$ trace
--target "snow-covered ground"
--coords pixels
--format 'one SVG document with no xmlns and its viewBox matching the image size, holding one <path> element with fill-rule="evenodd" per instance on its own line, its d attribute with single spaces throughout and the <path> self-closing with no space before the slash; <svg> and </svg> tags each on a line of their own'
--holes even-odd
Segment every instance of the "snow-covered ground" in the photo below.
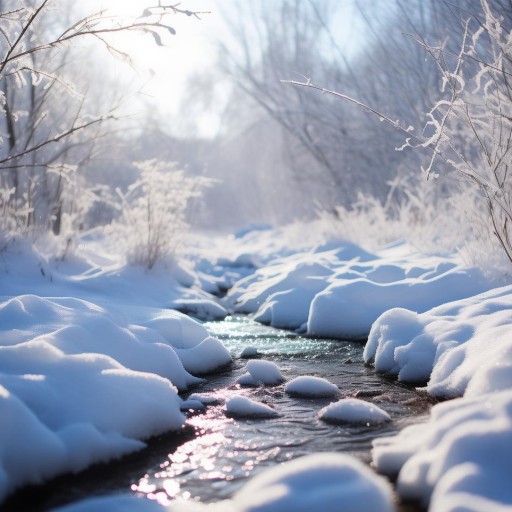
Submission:
<svg viewBox="0 0 512 512">
<path fill-rule="evenodd" d="M 293 245 L 283 232 L 261 229 L 220 240 L 209 237 L 207 244 L 189 245 L 189 262 L 157 267 L 150 272 L 127 266 L 105 251 L 97 234 L 85 236 L 76 254 L 66 261 L 51 260 L 21 241 L 0 253 L 0 501 L 19 487 L 142 448 L 145 437 L 181 427 L 185 419 L 181 409 L 200 408 L 210 397 L 197 395 L 184 404 L 176 392 L 186 389 L 208 373 L 230 363 L 231 355 L 200 323 L 169 307 L 185 311 L 203 319 L 221 318 L 231 312 L 248 313 L 261 322 L 322 337 L 367 339 L 365 361 L 405 382 L 421 383 L 432 396 L 453 399 L 434 407 L 427 424 L 407 428 L 397 436 L 374 443 L 374 464 L 383 473 L 398 474 L 398 494 L 430 503 L 430 511 L 511 509 L 512 495 L 507 477 L 512 473 L 512 341 L 512 286 L 502 287 L 478 269 L 466 267 L 457 256 L 424 256 L 405 244 L 394 244 L 372 254 L 344 240 L 312 245 L 296 236 Z M 375 504 L 364 510 L 393 510 L 388 488 L 369 469 L 346 457 L 321 456 L 258 476 L 227 503 L 232 510 L 299 510 L 298 503 L 330 511 L 329 503 L 360 503 L 361 496 Z M 342 400 L 326 407 L 321 414 L 326 421 L 383 421 L 387 419 L 363 402 Z M 276 385 L 284 380 L 277 366 L 267 361 L 249 360 L 244 385 Z M 335 401 L 339 392 L 331 383 L 308 378 L 286 384 L 287 392 L 317 396 L 329 393 Z M 153 503 L 124 498 L 102 501 L 101 510 L 162 510 Z M 226 405 L 226 412 L 235 415 L 262 412 L 265 406 L 236 398 Z M 97 501 L 75 510 L 98 510 Z M 227 291 L 223 300 L 215 296 Z"/>
<path fill-rule="evenodd" d="M 167 431 L 181 428 L 186 418 L 180 411 L 182 401 L 177 393 L 200 381 L 196 375 L 205 374 L 231 362 L 231 356 L 219 341 L 209 336 L 204 327 L 184 314 L 167 309 L 177 299 L 202 301 L 205 308 L 212 299 L 194 284 L 194 275 L 176 265 L 169 274 L 164 268 L 147 275 L 142 269 L 127 267 L 102 252 L 95 242 L 85 247 L 82 256 L 66 262 L 51 261 L 22 241 L 2 252 L 0 263 L 0 450 L 0 501 L 23 484 L 40 482 L 66 471 L 78 471 L 95 462 L 107 460 L 144 447 L 143 439 Z"/>
</svg>

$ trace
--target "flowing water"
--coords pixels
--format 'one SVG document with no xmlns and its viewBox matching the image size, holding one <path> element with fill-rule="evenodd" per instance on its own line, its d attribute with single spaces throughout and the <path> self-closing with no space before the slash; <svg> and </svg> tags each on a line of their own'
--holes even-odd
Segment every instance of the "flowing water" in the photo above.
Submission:
<svg viewBox="0 0 512 512">
<path fill-rule="evenodd" d="M 206 382 L 191 391 L 210 394 L 218 398 L 220 404 L 208 406 L 203 412 L 190 412 L 187 429 L 179 435 L 171 434 L 152 440 L 147 450 L 113 463 L 96 466 L 78 475 L 62 477 L 45 486 L 29 488 L 19 493 L 5 503 L 5 510 L 47 510 L 56 505 L 93 495 L 117 492 L 135 492 L 167 504 L 176 497 L 212 502 L 229 497 L 252 476 L 267 467 L 307 454 L 329 451 L 344 452 L 369 463 L 371 442 L 376 437 L 392 435 L 406 425 L 423 421 L 433 403 L 423 393 L 377 374 L 363 363 L 363 345 L 359 343 L 307 338 L 257 324 L 246 317 L 229 317 L 221 322 L 212 322 L 205 325 L 212 335 L 222 340 L 233 356 L 233 366 L 220 374 L 208 378 Z M 388 412 L 393 422 L 377 426 L 339 426 L 327 424 L 318 419 L 318 411 L 333 400 L 294 398 L 284 394 L 284 385 L 272 387 L 242 388 L 236 384 L 237 378 L 244 373 L 245 361 L 239 357 L 243 347 L 256 347 L 261 358 L 277 363 L 287 380 L 302 375 L 313 375 L 327 379 L 339 386 L 341 397 L 357 397 L 374 403 Z M 235 419 L 226 417 L 222 403 L 229 397 L 241 394 L 268 404 L 279 412 L 279 417 L 265 420 Z"/>
</svg>

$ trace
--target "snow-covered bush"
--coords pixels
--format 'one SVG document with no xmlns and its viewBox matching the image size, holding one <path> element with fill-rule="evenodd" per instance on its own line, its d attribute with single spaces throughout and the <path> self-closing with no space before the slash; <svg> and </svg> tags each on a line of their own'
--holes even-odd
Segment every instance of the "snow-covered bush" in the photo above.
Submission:
<svg viewBox="0 0 512 512">
<path fill-rule="evenodd" d="M 461 19 L 465 28 L 458 56 L 448 51 L 444 45 L 432 46 L 420 41 L 438 65 L 442 77 L 441 97 L 428 114 L 428 122 L 425 129 L 431 135 L 419 145 L 434 151 L 425 172 L 430 175 L 438 175 L 447 169 L 454 169 L 469 185 L 478 189 L 486 205 L 489 221 L 488 228 L 496 237 L 509 260 L 512 261 L 512 231 L 510 225 L 512 214 L 511 176 L 512 160 L 512 28 L 510 21 L 510 6 L 486 0 L 481 0 L 481 11 L 476 13 L 463 12 Z M 482 202 L 476 207 L 482 209 Z"/>
<path fill-rule="evenodd" d="M 111 136 L 111 121 L 118 118 L 116 111 L 123 95 L 119 88 L 109 95 L 97 92 L 91 92 L 91 84 L 95 79 L 93 61 L 100 55 L 94 46 L 86 46 L 86 41 L 97 44 L 101 50 L 107 49 L 109 54 L 120 56 L 109 37 L 111 33 L 135 31 L 153 36 L 156 44 L 163 45 L 175 32 L 168 17 L 176 14 L 197 15 L 173 5 L 140 5 L 140 12 L 122 18 L 107 10 L 92 12 L 78 9 L 70 0 L 3 0 L 0 5 L 0 239 L 0 248 L 17 236 L 31 236 L 52 231 L 56 234 L 63 234 L 67 247 L 70 234 L 69 228 L 76 232 L 80 224 L 79 216 L 94 198 L 87 192 L 81 171 L 99 156 L 107 136 Z M 130 56 L 123 54 L 127 62 Z"/>
<path fill-rule="evenodd" d="M 209 185 L 211 181 L 201 177 L 189 177 L 181 170 L 176 169 L 174 164 L 153 159 L 134 164 L 140 171 L 140 176 L 128 189 L 127 193 L 117 192 L 121 200 L 119 207 L 121 211 L 120 218 L 110 227 L 121 251 L 125 253 L 129 264 L 142 265 L 150 270 L 157 262 L 173 256 L 184 230 L 187 226 L 185 218 L 186 211 L 191 199 L 199 197 L 204 187 Z"/>
</svg>

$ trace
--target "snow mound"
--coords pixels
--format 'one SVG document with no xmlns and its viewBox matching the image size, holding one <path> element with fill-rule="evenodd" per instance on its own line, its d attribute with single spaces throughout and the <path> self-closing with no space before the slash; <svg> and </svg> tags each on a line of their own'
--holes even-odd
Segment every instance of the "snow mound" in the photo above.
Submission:
<svg viewBox="0 0 512 512">
<path fill-rule="evenodd" d="M 256 347 L 248 346 L 241 351 L 240 358 L 244 359 L 248 359 L 258 357 L 259 355 L 258 349 Z"/>
<path fill-rule="evenodd" d="M 226 402 L 226 413 L 230 416 L 240 418 L 270 418 L 277 417 L 278 413 L 272 408 L 264 404 L 252 400 L 243 396 L 234 396 Z"/>
<path fill-rule="evenodd" d="M 254 360 L 247 361 L 246 368 L 247 372 L 238 379 L 238 384 L 249 386 L 261 386 L 259 385 L 274 386 L 280 384 L 285 380 L 280 370 L 276 364 L 270 361 Z"/>
<path fill-rule="evenodd" d="M 340 424 L 364 424 L 368 426 L 392 421 L 388 413 L 375 405 L 365 401 L 353 398 L 346 398 L 334 403 L 332 403 L 320 410 L 319 414 L 319 418 L 326 422 Z"/>
<path fill-rule="evenodd" d="M 461 299 L 490 289 L 492 285 L 478 270 L 463 267 L 453 258 L 428 257 L 420 256 L 404 243 L 376 254 L 368 253 L 358 246 L 345 242 L 328 243 L 313 250 L 297 252 L 272 260 L 263 267 L 236 283 L 226 297 L 235 312 L 253 313 L 256 321 L 276 327 L 302 331 L 304 325 L 308 334 L 319 337 L 345 339 L 366 339 L 373 322 L 388 309 L 395 307 L 407 307 L 419 312 L 424 312 L 447 301 Z"/>
<path fill-rule="evenodd" d="M 172 348 L 165 344 L 141 342 L 122 315 L 110 314 L 92 303 L 70 298 L 46 299 L 26 294 L 0 303 L 0 425 L 0 502 L 9 493 L 24 484 L 38 483 L 63 472 L 80 470 L 93 463 L 117 457 L 143 447 L 142 439 L 170 430 L 180 428 L 185 419 L 180 410 L 181 400 L 169 378 L 185 386 L 195 381 L 184 369 Z"/>
<path fill-rule="evenodd" d="M 183 313 L 188 314 L 203 321 L 223 320 L 227 315 L 227 311 L 218 303 L 207 299 L 180 299 L 173 300 L 172 307 Z"/>
<path fill-rule="evenodd" d="M 293 379 L 286 384 L 285 391 L 288 395 L 310 398 L 329 398 L 337 396 L 339 391 L 337 386 L 323 378 L 311 376 L 301 376 Z"/>
<path fill-rule="evenodd" d="M 512 392 L 508 390 L 474 398 L 461 398 L 433 406 L 429 423 L 407 427 L 396 436 L 375 440 L 372 454 L 374 464 L 380 472 L 392 475 L 398 474 L 397 487 L 398 493 L 405 499 L 421 500 L 425 504 L 430 503 L 429 509 L 443 512 L 491 510 L 510 510 L 512 503 L 512 488 L 509 481 L 512 470 Z"/>
<path fill-rule="evenodd" d="M 205 328 L 196 321 L 177 311 L 170 310 L 155 317 L 146 320 L 143 325 L 155 331 L 162 337 L 164 342 L 173 348 L 186 370 L 194 375 L 203 375 L 214 372 L 224 367 L 232 362 L 230 354 L 220 341 L 210 336 Z"/>
<path fill-rule="evenodd" d="M 192 348 L 188 349 L 174 349 L 186 369 L 193 374 L 198 375 L 203 375 L 214 372 L 232 363 L 231 357 L 228 351 L 218 339 L 212 337 L 208 337 L 199 344 Z"/>
<path fill-rule="evenodd" d="M 194 393 L 189 396 L 188 400 L 191 400 L 198 401 L 205 405 L 218 405 L 222 403 L 224 403 L 224 399 L 220 397 L 212 395 L 199 393 Z"/>
<path fill-rule="evenodd" d="M 287 462 L 266 470 L 253 478 L 229 500 L 207 505 L 190 501 L 174 501 L 166 508 L 150 502 L 145 506 L 144 502 L 136 497 L 96 498 L 60 509 L 54 512 L 96 512 L 100 510 L 112 512 L 241 512 L 310 512 L 315 509 L 324 512 L 362 512 L 392 512 L 394 508 L 391 486 L 385 479 L 377 475 L 361 462 L 349 456 L 336 453 L 323 453 L 303 457 Z"/>
<path fill-rule="evenodd" d="M 426 311 L 437 305 L 479 293 L 490 288 L 477 269 L 454 268 L 438 275 L 415 278 L 405 278 L 398 281 L 385 283 L 372 281 L 371 276 L 358 279 L 337 279 L 323 291 L 315 296 L 311 304 L 307 328 L 307 334 L 324 337 L 343 337 L 347 339 L 362 339 L 366 338 L 375 320 L 392 307 L 405 307 L 420 312 Z"/>
<path fill-rule="evenodd" d="M 512 339 L 509 334 L 512 323 L 512 286 L 507 286 L 465 299 L 440 306 L 421 314 L 403 309 L 393 309 L 380 316 L 373 326 L 364 353 L 365 362 L 374 364 L 376 370 L 395 375 L 402 381 L 428 383 L 427 391 L 432 395 L 445 398 L 451 398 L 463 395 L 474 396 L 504 389 L 509 389 L 512 384 Z"/>
</svg>

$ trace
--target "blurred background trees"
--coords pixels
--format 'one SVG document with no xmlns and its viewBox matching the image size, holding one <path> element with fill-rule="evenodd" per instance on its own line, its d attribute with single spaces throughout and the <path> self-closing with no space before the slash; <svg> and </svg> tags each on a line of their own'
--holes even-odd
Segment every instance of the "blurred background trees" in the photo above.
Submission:
<svg viewBox="0 0 512 512">
<path fill-rule="evenodd" d="M 444 211 L 449 197 L 467 197 L 468 205 L 457 210 L 471 216 L 483 190 L 467 192 L 459 171 L 443 159 L 436 159 L 434 173 L 445 178 L 425 188 L 421 166 L 428 166 L 431 152 L 404 145 L 404 134 L 361 109 L 326 94 L 287 85 L 282 80 L 312 81 L 323 87 L 349 95 L 390 117 L 423 141 L 432 137 L 439 128 L 430 122 L 451 81 L 465 79 L 481 92 L 465 92 L 464 101 L 477 103 L 486 111 L 485 87 L 475 82 L 484 75 L 498 83 L 502 107 L 509 91 L 511 3 L 507 0 L 378 0 L 256 0 L 252 2 L 189 0 L 187 8 L 210 11 L 201 44 L 180 50 L 183 62 L 195 52 L 209 56 L 191 72 L 170 60 L 152 73 L 157 76 L 172 69 L 168 91 L 149 99 L 142 84 L 152 79 L 136 68 L 112 66 L 112 55 L 127 62 L 137 43 L 118 47 L 108 32 L 146 32 L 155 48 L 176 44 L 171 28 L 178 13 L 169 5 L 170 22 L 155 11 L 147 11 L 148 1 L 140 0 L 135 14 L 116 16 L 78 12 L 75 4 L 67 0 L 31 0 L 22 8 L 13 0 L 0 0 L 2 42 L 0 60 L 1 135 L 0 166 L 2 233 L 77 232 L 122 218 L 116 188 L 125 197 L 141 177 L 141 166 L 133 164 L 154 159 L 175 163 L 190 178 L 208 177 L 217 183 L 183 206 L 195 227 L 231 230 L 251 224 L 277 224 L 320 217 L 342 220 L 370 214 L 381 223 L 406 217 L 409 224 L 434 222 L 425 212 Z M 464 148 L 463 155 L 477 155 L 482 146 L 454 108 L 441 140 Z M 457 78 L 446 75 L 459 58 L 465 35 L 464 64 Z M 499 44 L 489 38 L 491 11 L 501 31 Z M 188 77 L 184 91 L 177 94 L 171 84 L 173 76 Z M 102 28 L 101 41 L 87 41 L 82 32 L 93 31 Z M 498 136 L 505 141 L 508 129 L 506 112 Z M 500 68 L 490 77 L 488 63 L 498 66 L 497 53 L 501 52 Z M 508 150 L 499 154 L 500 165 L 510 160 Z M 176 103 L 173 115 L 163 106 L 172 100 Z M 67 44 L 58 41 L 62 34 L 73 35 Z"/>
</svg>

